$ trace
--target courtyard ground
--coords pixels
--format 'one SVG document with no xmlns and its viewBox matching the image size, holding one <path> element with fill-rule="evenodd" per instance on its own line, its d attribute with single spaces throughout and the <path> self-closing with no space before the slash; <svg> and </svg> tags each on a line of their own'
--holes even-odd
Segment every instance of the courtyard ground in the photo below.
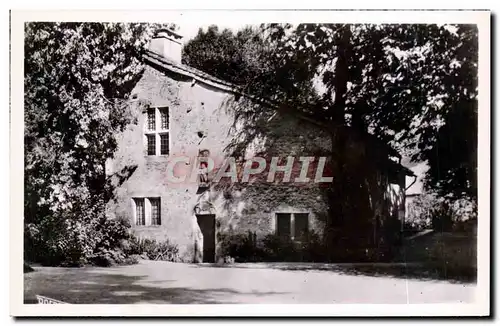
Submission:
<svg viewBox="0 0 500 326">
<path fill-rule="evenodd" d="M 440 280 L 408 278 L 404 276 L 392 276 L 376 273 L 355 272 L 352 266 L 313 264 L 237 264 L 230 266 L 201 265 L 150 261 L 141 261 L 138 265 L 103 268 L 90 267 L 80 268 L 34 267 L 35 271 L 24 274 L 24 303 L 36 303 L 36 294 L 70 303 L 93 304 L 130 304 L 134 303 L 155 304 L 232 303 L 391 303 L 397 304 L 416 303 L 447 303 L 474 302 L 475 283 L 459 283 Z"/>
</svg>

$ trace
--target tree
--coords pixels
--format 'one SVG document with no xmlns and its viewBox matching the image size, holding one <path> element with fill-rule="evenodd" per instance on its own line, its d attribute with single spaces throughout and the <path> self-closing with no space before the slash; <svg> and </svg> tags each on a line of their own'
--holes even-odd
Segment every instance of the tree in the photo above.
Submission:
<svg viewBox="0 0 500 326">
<path fill-rule="evenodd" d="M 410 155 L 413 159 L 429 160 L 430 167 L 427 185 L 456 193 L 475 193 L 476 148 L 477 104 L 477 27 L 466 25 L 455 26 L 437 25 L 300 25 L 286 37 L 281 27 L 271 26 L 274 31 L 271 35 L 281 44 L 281 48 L 290 55 L 306 56 L 311 77 L 320 73 L 325 90 L 318 104 L 327 110 L 323 119 L 339 125 L 347 125 L 355 129 L 374 135 L 383 141 Z M 339 183 L 334 182 L 332 190 L 342 197 L 346 189 L 336 189 L 346 182 L 345 177 L 354 187 L 352 175 L 343 164 L 342 139 L 336 138 L 337 158 L 340 162 L 338 170 L 340 174 Z M 335 215 L 345 213 L 345 198 L 334 198 Z M 460 150 L 455 146 L 464 146 Z"/>
<path fill-rule="evenodd" d="M 200 27 L 197 36 L 188 42 L 183 49 L 183 62 L 191 66 L 202 70 L 210 74 L 238 85 L 244 84 L 253 73 L 265 64 L 262 62 L 255 64 L 251 53 L 253 49 L 248 45 L 253 45 L 256 47 L 262 46 L 262 41 L 251 27 L 243 29 L 235 35 L 231 30 L 227 29 L 220 31 L 216 25 L 210 25 L 205 33 Z"/>
<path fill-rule="evenodd" d="M 314 92 L 311 81 L 319 82 L 321 95 L 308 97 L 304 109 L 314 108 L 317 118 L 325 121 L 338 120 L 340 124 L 351 126 L 366 131 L 401 149 L 408 149 L 416 158 L 421 158 L 421 150 L 435 141 L 437 129 L 454 105 L 465 99 L 475 100 L 477 93 L 477 30 L 475 26 L 417 25 L 366 25 L 304 24 L 293 27 L 289 25 L 272 24 L 263 26 L 261 30 L 248 27 L 234 35 L 229 29 L 219 32 L 216 26 L 212 26 L 204 33 L 201 29 L 197 36 L 185 46 L 184 59 L 186 63 L 216 76 L 246 87 L 252 93 L 297 107 L 296 93 Z M 297 87 L 305 82 L 310 87 Z M 255 64 L 246 64 L 251 59 Z"/>
<path fill-rule="evenodd" d="M 426 184 L 427 188 L 436 190 L 440 195 L 454 200 L 467 198 L 477 203 L 477 129 L 478 125 L 477 74 L 478 47 L 477 32 L 476 27 L 464 25 L 458 25 L 455 30 L 459 41 L 453 49 L 455 57 L 450 64 L 454 67 L 446 74 L 447 82 L 442 84 L 451 98 L 446 98 L 446 111 L 439 129 L 435 131 L 435 139 L 431 146 L 422 147 L 419 158 L 428 160 L 430 168 L 427 175 Z"/>
<path fill-rule="evenodd" d="M 332 141 L 333 171 L 337 172 L 330 190 L 330 228 L 346 220 L 356 227 L 355 217 L 361 216 L 348 198 L 362 198 L 361 193 L 370 172 L 349 169 L 352 165 L 345 154 L 345 133 L 332 131 L 347 126 L 362 133 L 369 133 L 416 160 L 428 160 L 430 164 L 427 186 L 457 193 L 475 193 L 476 146 L 474 128 L 477 124 L 477 27 L 468 25 L 437 25 L 303 24 L 295 26 L 278 24 L 261 25 L 261 30 L 254 32 L 262 37 L 258 51 L 250 56 L 263 62 L 266 69 L 242 73 L 245 78 L 234 77 L 235 72 L 239 77 L 240 70 L 233 68 L 227 58 L 242 58 L 246 53 L 238 54 L 238 42 L 229 42 L 232 33 L 226 31 L 219 35 L 214 27 L 205 34 L 200 32 L 194 41 L 200 61 L 187 60 L 198 68 L 214 74 L 231 71 L 231 82 L 241 82 L 249 93 L 268 99 L 281 108 L 306 112 L 322 123 L 330 126 Z M 226 40 L 231 46 L 217 47 L 217 37 Z M 262 114 L 262 107 L 256 106 L 255 115 Z M 208 53 L 203 44 L 214 46 Z M 217 60 L 217 71 L 209 70 Z M 204 58 L 213 57 L 214 52 L 220 53 L 211 61 Z M 465 151 L 455 149 L 462 145 Z"/>
<path fill-rule="evenodd" d="M 235 33 L 228 29 L 220 31 L 216 25 L 210 25 L 206 31 L 200 29 L 195 37 L 186 44 L 183 50 L 183 59 L 184 63 L 239 86 L 248 93 L 278 102 L 286 101 L 297 104 L 305 108 L 309 107 L 310 103 L 316 102 L 317 95 L 313 86 L 312 79 L 307 77 L 308 71 L 301 61 L 303 58 L 299 56 L 285 60 L 276 42 L 272 42 L 266 35 L 266 30 L 250 26 L 245 27 Z"/>
<path fill-rule="evenodd" d="M 454 109 L 445 117 L 444 124 L 436 133 L 436 141 L 428 148 L 424 149 L 421 156 L 427 158 L 430 168 L 427 173 L 426 184 L 426 188 L 436 190 L 440 195 L 450 199 L 456 199 L 467 197 L 473 200 L 477 199 L 477 101 L 468 101 L 470 102 L 456 103 L 457 107 Z"/>
<path fill-rule="evenodd" d="M 25 211 L 26 239 L 29 245 L 27 250 L 33 250 L 31 259 L 52 257 L 52 263 L 58 263 L 66 258 L 77 260 L 93 252 L 97 235 L 96 226 L 103 221 L 104 206 L 110 194 L 105 178 L 104 162 L 112 156 L 116 146 L 115 134 L 123 129 L 130 120 L 128 95 L 142 71 L 141 54 L 149 37 L 156 26 L 147 24 L 97 23 L 56 23 L 34 22 L 25 24 L 25 104 Z"/>
</svg>

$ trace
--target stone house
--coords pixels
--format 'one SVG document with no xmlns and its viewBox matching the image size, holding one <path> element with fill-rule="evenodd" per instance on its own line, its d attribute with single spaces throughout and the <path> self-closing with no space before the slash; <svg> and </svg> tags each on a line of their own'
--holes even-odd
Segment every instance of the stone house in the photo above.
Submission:
<svg viewBox="0 0 500 326">
<path fill-rule="evenodd" d="M 229 83 L 181 63 L 181 37 L 168 30 L 161 30 L 153 40 L 144 59 L 147 64 L 145 71 L 132 93 L 132 109 L 133 121 L 123 133 L 118 136 L 118 148 L 113 160 L 106 162 L 106 172 L 117 181 L 115 200 L 109 203 L 107 208 L 109 215 L 129 219 L 134 233 L 138 236 L 170 241 L 178 245 L 182 260 L 192 262 L 213 262 L 221 256 L 220 240 L 222 235 L 252 232 L 258 239 L 270 233 L 286 236 L 296 240 L 310 232 L 322 234 L 328 208 L 324 184 L 320 182 L 283 182 L 286 173 L 276 170 L 276 181 L 258 180 L 212 183 L 214 175 L 230 156 L 239 164 L 255 156 L 282 158 L 279 166 L 286 164 L 289 158 L 294 158 L 292 179 L 299 177 L 297 166 L 301 157 L 314 157 L 318 168 L 317 158 L 331 148 L 331 134 L 307 116 L 273 109 L 266 110 L 259 116 L 251 118 L 246 113 L 252 110 L 254 100 Z M 373 147 L 374 138 L 352 134 L 348 148 L 359 161 L 365 162 L 369 152 L 379 156 L 381 162 L 392 162 L 389 169 L 379 168 L 374 158 L 373 166 L 381 180 L 387 180 L 380 187 L 381 199 L 372 203 L 380 216 L 390 205 L 398 216 L 404 216 L 404 203 L 405 171 L 397 161 L 397 153 L 383 146 Z M 200 156 L 211 156 L 216 167 L 209 173 L 199 173 Z M 306 175 L 314 179 L 317 172 L 308 171 Z M 228 177 L 220 180 L 235 181 Z M 183 160 L 184 156 L 195 160 Z"/>
</svg>

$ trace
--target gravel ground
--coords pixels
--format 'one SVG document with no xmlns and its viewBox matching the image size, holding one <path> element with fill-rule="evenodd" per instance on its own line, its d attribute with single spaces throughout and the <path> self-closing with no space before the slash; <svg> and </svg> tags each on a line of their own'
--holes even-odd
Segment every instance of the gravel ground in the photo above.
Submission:
<svg viewBox="0 0 500 326">
<path fill-rule="evenodd" d="M 93 267 L 77 268 L 33 267 L 36 271 L 24 274 L 24 295 L 25 303 L 36 303 L 36 294 L 70 303 L 93 304 L 120 304 L 143 303 L 149 304 L 236 303 L 401 303 L 448 303 L 473 302 L 476 285 L 472 283 L 455 283 L 433 280 L 421 280 L 383 275 L 373 276 L 345 272 L 342 268 L 327 268 L 322 264 L 315 268 L 314 264 L 303 265 L 297 264 L 239 264 L 223 267 L 189 264 L 147 261 L 141 261 L 138 265 L 107 268 L 97 268 Z"/>
</svg>

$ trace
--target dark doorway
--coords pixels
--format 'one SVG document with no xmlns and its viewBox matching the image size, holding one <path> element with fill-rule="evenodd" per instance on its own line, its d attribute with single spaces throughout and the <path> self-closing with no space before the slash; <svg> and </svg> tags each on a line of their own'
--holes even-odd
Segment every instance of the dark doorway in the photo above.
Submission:
<svg viewBox="0 0 500 326">
<path fill-rule="evenodd" d="M 215 262 L 215 214 L 197 214 L 197 222 L 199 226 L 203 236 L 203 262 L 211 263 Z"/>
</svg>

